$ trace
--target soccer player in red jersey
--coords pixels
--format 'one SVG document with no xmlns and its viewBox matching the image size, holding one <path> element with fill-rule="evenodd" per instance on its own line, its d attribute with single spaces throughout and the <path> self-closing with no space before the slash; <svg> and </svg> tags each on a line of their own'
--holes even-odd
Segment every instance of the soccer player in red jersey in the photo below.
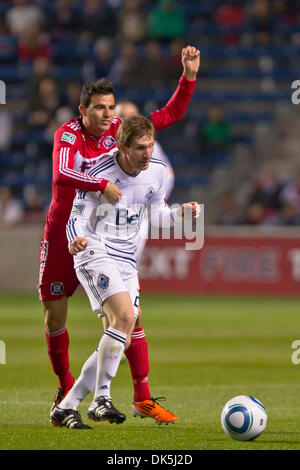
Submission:
<svg viewBox="0 0 300 470">
<path fill-rule="evenodd" d="M 43 306 L 45 318 L 45 333 L 49 357 L 54 373 L 58 376 L 59 386 L 54 405 L 59 403 L 73 385 L 74 380 L 70 371 L 68 350 L 69 346 L 69 336 L 66 326 L 68 299 L 74 292 L 79 284 L 73 265 L 73 259 L 69 252 L 66 234 L 66 226 L 71 210 L 76 188 L 85 191 L 101 191 L 109 202 L 116 203 L 122 195 L 117 184 L 85 173 L 92 166 L 116 147 L 116 134 L 122 119 L 115 117 L 115 100 L 112 84 L 103 78 L 98 81 L 83 87 L 79 108 L 80 116 L 62 125 L 56 132 L 54 137 L 52 198 L 41 244 L 40 266 L 38 290 Z M 196 77 L 200 64 L 200 51 L 194 47 L 188 46 L 182 49 L 183 72 L 177 88 L 168 103 L 161 109 L 152 113 L 150 117 L 157 131 L 165 128 L 181 119 L 189 103 L 195 87 Z M 132 334 L 130 347 L 125 351 L 129 362 L 134 385 L 134 401 L 139 402 L 151 398 L 147 379 L 149 368 L 147 344 L 140 320 L 137 319 L 136 327 Z"/>
</svg>

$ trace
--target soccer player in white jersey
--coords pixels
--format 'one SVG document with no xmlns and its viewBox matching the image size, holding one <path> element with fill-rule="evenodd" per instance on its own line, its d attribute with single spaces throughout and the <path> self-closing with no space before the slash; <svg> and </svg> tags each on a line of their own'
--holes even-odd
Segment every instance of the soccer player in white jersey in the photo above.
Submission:
<svg viewBox="0 0 300 470">
<path fill-rule="evenodd" d="M 167 172 L 166 189 L 166 193 L 165 197 L 168 201 L 168 199 L 174 187 L 175 181 L 175 177 L 173 168 L 171 163 L 169 159 L 159 142 L 156 139 L 154 142 L 153 157 L 163 162 L 166 166 Z M 129 101 L 124 101 L 120 100 L 117 104 L 115 109 L 116 115 L 123 120 L 129 117 L 140 114 L 138 108 L 133 102 Z"/>
<path fill-rule="evenodd" d="M 76 383 L 61 403 L 52 410 L 50 417 L 53 424 L 70 428 L 84 429 L 89 427 L 82 423 L 80 415 L 77 410 L 80 402 L 90 391 L 94 390 L 94 398 L 88 409 L 88 417 L 93 420 L 121 423 L 126 419 L 125 415 L 117 410 L 112 403 L 110 389 L 112 379 L 116 375 L 123 352 L 130 344 L 130 336 L 138 315 L 139 299 L 139 287 L 136 263 L 136 241 L 146 208 L 151 218 L 159 219 L 162 224 L 186 217 L 185 204 L 174 210 L 165 205 L 166 166 L 156 159 L 151 160 L 154 145 L 155 129 L 151 121 L 142 116 L 134 116 L 125 120 L 117 132 L 117 140 L 119 151 L 113 151 L 90 171 L 95 177 L 98 173 L 119 185 L 123 195 L 116 205 L 108 204 L 103 194 L 78 191 L 67 227 L 67 234 L 70 252 L 74 257 L 74 264 L 78 278 L 86 291 L 93 311 L 107 318 L 108 326 L 100 340 L 97 353 L 97 364 L 95 374 L 91 374 L 92 368 L 88 366 L 91 386 L 87 389 L 85 380 L 82 390 Z M 197 217 L 201 211 L 198 203 L 191 201 L 190 206 L 192 217 Z M 143 416 L 143 413 L 133 404 L 133 414 Z M 171 414 L 173 418 L 167 421 L 172 423 L 178 420 L 177 415 Z M 87 360 L 95 363 L 95 353 Z M 169 412 L 162 407 L 162 412 Z"/>
<path fill-rule="evenodd" d="M 166 201 L 167 201 L 173 189 L 175 181 L 175 177 L 173 168 L 170 161 L 168 157 L 161 146 L 157 140 L 154 140 L 154 146 L 153 153 L 152 157 L 161 161 L 166 165 L 166 192 L 165 197 Z M 128 101 L 124 100 L 120 100 L 117 104 L 115 109 L 116 115 L 123 120 L 129 117 L 134 116 L 139 114 L 139 110 L 135 103 Z M 143 252 L 148 238 L 149 224 L 148 219 L 149 218 L 145 217 L 141 225 L 137 239 L 137 247 L 136 256 L 138 263 L 141 258 Z M 139 313 L 138 326 L 142 329 L 142 310 L 143 309 L 139 308 Z M 126 362 L 126 356 L 124 353 L 121 362 Z"/>
<path fill-rule="evenodd" d="M 165 164 L 166 168 L 167 177 L 166 178 L 166 192 L 165 197 L 166 201 L 167 201 L 173 189 L 175 181 L 175 177 L 173 168 L 170 161 L 168 157 L 157 140 L 154 140 L 153 158 L 157 159 L 161 161 Z M 116 106 L 115 112 L 118 117 L 122 119 L 125 119 L 131 116 L 138 115 L 139 113 L 138 107 L 131 101 L 119 101 Z M 139 261 L 143 252 L 148 236 L 148 229 L 149 227 L 147 217 L 145 217 L 140 229 L 138 237 L 137 248 L 137 260 Z M 139 314 L 141 318 L 141 310 Z"/>
</svg>

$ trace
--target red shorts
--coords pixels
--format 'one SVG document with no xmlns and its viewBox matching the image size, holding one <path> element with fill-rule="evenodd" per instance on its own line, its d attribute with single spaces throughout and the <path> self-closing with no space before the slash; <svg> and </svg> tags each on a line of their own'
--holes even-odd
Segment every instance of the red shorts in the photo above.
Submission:
<svg viewBox="0 0 300 470">
<path fill-rule="evenodd" d="M 66 249 L 61 251 L 58 253 L 56 249 L 58 244 L 54 242 L 43 239 L 41 242 L 39 279 L 38 287 L 39 295 L 40 300 L 47 301 L 60 299 L 64 296 L 72 296 L 79 284 L 73 264 L 73 258 L 68 251 L 67 244 L 66 245 Z"/>
</svg>

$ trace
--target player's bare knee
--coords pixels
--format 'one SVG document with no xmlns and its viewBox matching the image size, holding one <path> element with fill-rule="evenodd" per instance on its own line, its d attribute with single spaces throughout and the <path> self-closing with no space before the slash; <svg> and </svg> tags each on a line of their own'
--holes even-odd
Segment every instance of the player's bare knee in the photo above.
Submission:
<svg viewBox="0 0 300 470">
<path fill-rule="evenodd" d="M 118 326 L 117 328 L 127 333 L 131 331 L 135 321 L 135 318 L 132 311 L 128 310 L 124 310 L 120 311 L 116 318 L 116 323 Z"/>
<path fill-rule="evenodd" d="M 54 302 L 54 301 L 43 302 L 44 318 L 45 329 L 50 333 L 54 333 L 60 330 L 64 327 L 66 323 L 67 313 L 67 299 L 63 298 L 58 300 Z"/>
<path fill-rule="evenodd" d="M 120 321 L 128 331 L 131 331 L 133 323 L 135 322 L 135 319 L 132 313 L 130 312 L 125 312 L 119 319 Z"/>
<path fill-rule="evenodd" d="M 66 320 L 66 319 L 64 314 L 60 315 L 57 311 L 49 309 L 44 309 L 44 314 L 45 314 L 44 318 L 44 322 L 45 328 L 49 333 L 54 333 L 60 330 L 65 326 Z"/>
<path fill-rule="evenodd" d="M 52 318 L 51 316 L 45 316 L 45 322 L 44 320 L 45 329 L 50 333 L 54 333 L 60 330 L 65 327 L 65 322 L 64 320 L 60 320 L 56 318 Z"/>
</svg>

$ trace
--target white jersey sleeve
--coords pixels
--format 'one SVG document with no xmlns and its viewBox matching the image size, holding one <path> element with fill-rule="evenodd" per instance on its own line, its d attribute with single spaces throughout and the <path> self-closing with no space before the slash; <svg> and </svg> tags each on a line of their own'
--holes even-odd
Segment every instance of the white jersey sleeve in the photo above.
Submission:
<svg viewBox="0 0 300 470">
<path fill-rule="evenodd" d="M 156 142 L 155 140 L 154 145 L 153 158 L 157 159 L 161 161 L 166 165 L 167 173 L 165 198 L 168 199 L 174 187 L 175 181 L 175 176 L 173 168 L 170 161 L 168 157 L 157 140 Z"/>
<path fill-rule="evenodd" d="M 72 210 L 68 221 L 66 227 L 66 233 L 69 244 L 73 240 L 78 236 L 83 237 L 87 237 L 89 232 L 88 229 L 93 215 L 98 205 L 99 198 L 102 194 L 99 192 L 95 193 L 79 190 L 77 190 L 76 196 L 74 200 Z"/>
<path fill-rule="evenodd" d="M 164 176 L 161 183 L 160 187 L 151 200 L 148 209 L 149 220 L 151 224 L 157 227 L 168 227 L 174 225 L 174 223 L 177 211 L 177 207 L 172 209 L 167 205 L 166 200 L 166 192 L 167 174 L 165 168 Z"/>
</svg>

